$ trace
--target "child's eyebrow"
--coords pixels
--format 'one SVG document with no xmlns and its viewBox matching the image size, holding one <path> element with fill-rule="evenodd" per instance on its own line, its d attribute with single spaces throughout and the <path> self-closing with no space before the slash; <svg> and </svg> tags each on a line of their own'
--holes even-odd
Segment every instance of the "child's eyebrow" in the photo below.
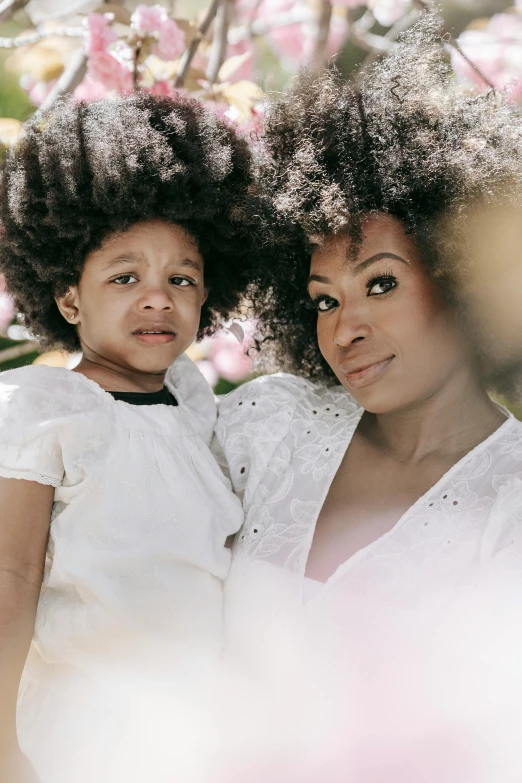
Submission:
<svg viewBox="0 0 522 783">
<path fill-rule="evenodd" d="M 192 268 L 197 271 L 201 272 L 202 270 L 202 265 L 199 261 L 187 258 L 184 258 L 179 262 L 180 266 L 184 266 Z"/>
<path fill-rule="evenodd" d="M 115 266 L 130 263 L 137 263 L 142 264 L 147 262 L 147 260 L 143 254 L 130 252 L 110 260 L 104 267 L 105 271 Z M 184 258 L 176 262 L 180 266 L 185 267 L 189 267 L 201 273 L 203 269 L 202 263 L 197 260 L 188 258 Z"/>
</svg>

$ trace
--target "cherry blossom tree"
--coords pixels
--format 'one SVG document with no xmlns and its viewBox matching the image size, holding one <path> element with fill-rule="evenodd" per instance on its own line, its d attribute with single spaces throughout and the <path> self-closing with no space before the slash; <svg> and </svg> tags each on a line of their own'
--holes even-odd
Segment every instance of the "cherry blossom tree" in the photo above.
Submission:
<svg viewBox="0 0 522 783">
<path fill-rule="evenodd" d="M 38 113 L 68 93 L 87 101 L 141 90 L 171 97 L 184 90 L 233 122 L 248 135 L 259 125 L 266 89 L 281 89 L 301 66 L 320 71 L 343 56 L 350 47 L 361 54 L 363 66 L 390 52 L 398 35 L 415 21 L 418 15 L 435 6 L 433 0 L 205 0 L 169 0 L 141 3 L 131 0 L 0 0 L 0 24 L 9 20 L 18 24 L 19 34 L 0 38 L 0 48 L 9 52 L 4 66 L 16 75 Z M 456 77 L 475 90 L 505 89 L 515 101 L 522 101 L 522 0 L 515 0 L 515 6 L 501 0 L 450 0 L 456 5 L 485 12 L 455 38 L 447 27 L 446 43 Z M 193 349 L 212 383 L 218 378 L 234 384 L 252 370 L 235 324 L 226 333 Z M 17 349 L 21 359 L 35 348 L 20 325 L 13 324 L 13 307 L 0 279 L 0 370 L 6 357 L 15 362 Z M 22 129 L 19 120 L 0 116 L 0 153 L 16 141 Z"/>
</svg>

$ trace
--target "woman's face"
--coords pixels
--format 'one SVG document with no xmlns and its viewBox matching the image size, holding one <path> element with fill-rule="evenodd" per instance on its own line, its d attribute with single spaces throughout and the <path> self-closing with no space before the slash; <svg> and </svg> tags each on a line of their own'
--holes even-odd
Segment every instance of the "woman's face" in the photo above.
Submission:
<svg viewBox="0 0 522 783">
<path fill-rule="evenodd" d="M 363 240 L 354 253 L 349 236 L 341 235 L 330 238 L 313 252 L 310 271 L 309 293 L 317 309 L 317 330 L 319 349 L 341 383 L 366 410 L 377 414 L 408 409 L 436 396 L 456 377 L 471 367 L 471 351 L 454 312 L 444 301 L 438 287 L 430 278 L 422 266 L 415 243 L 398 220 L 383 213 L 365 219 L 362 230 Z"/>
</svg>

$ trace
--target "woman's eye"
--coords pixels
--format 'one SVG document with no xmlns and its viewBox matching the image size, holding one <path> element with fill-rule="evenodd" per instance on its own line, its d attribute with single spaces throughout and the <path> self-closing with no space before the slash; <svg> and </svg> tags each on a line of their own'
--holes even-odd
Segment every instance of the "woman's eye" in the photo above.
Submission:
<svg viewBox="0 0 522 783">
<path fill-rule="evenodd" d="M 137 278 L 133 275 L 129 274 L 125 274 L 127 275 L 122 275 L 114 279 L 112 282 L 121 285 L 126 285 L 130 283 L 131 282 L 137 282 Z"/>
<path fill-rule="evenodd" d="M 184 287 L 192 285 L 191 281 L 186 278 L 182 277 L 175 276 L 175 277 L 170 278 L 170 282 L 175 285 Z"/>
<path fill-rule="evenodd" d="M 368 296 L 382 295 L 391 291 L 397 287 L 397 280 L 391 276 L 374 279 L 368 283 Z"/>
<path fill-rule="evenodd" d="M 320 312 L 326 312 L 334 308 L 339 303 L 335 299 L 331 297 L 327 297 L 323 296 L 318 298 L 314 300 L 315 308 Z"/>
</svg>

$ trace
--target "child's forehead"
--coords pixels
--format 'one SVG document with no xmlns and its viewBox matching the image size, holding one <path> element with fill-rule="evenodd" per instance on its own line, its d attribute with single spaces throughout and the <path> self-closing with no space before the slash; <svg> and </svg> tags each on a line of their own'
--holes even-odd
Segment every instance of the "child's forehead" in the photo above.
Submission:
<svg viewBox="0 0 522 783">
<path fill-rule="evenodd" d="M 119 252 L 123 248 L 126 252 L 147 258 L 151 251 L 166 250 L 188 251 L 190 255 L 200 256 L 197 240 L 190 232 L 178 224 L 155 219 L 135 223 L 122 229 L 114 230 L 105 237 L 98 249 L 99 254 Z"/>
</svg>

